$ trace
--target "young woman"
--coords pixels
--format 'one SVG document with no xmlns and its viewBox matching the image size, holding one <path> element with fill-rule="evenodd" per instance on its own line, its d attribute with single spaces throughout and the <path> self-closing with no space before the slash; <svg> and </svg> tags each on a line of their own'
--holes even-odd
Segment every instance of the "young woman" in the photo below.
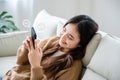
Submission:
<svg viewBox="0 0 120 80">
<path fill-rule="evenodd" d="M 33 48 L 31 37 L 25 38 L 27 39 L 23 41 L 23 45 L 18 49 L 17 56 L 17 64 L 19 65 L 13 68 L 7 72 L 4 78 L 4 80 L 78 80 L 80 74 L 82 69 L 82 66 L 81 59 L 84 57 L 86 48 L 87 45 L 98 29 L 98 27 L 97 23 L 88 16 L 86 15 L 79 15 L 77 16 L 76 16 L 67 21 L 67 22 L 63 27 L 62 31 L 61 32 L 61 36 L 59 37 L 52 37 L 52 38 L 40 41 L 39 40 L 35 40 L 35 48 Z"/>
</svg>

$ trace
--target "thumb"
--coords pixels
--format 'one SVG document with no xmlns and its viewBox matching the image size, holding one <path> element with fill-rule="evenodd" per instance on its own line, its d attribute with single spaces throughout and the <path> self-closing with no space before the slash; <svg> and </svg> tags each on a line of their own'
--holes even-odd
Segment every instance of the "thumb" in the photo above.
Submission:
<svg viewBox="0 0 120 80">
<path fill-rule="evenodd" d="M 35 47 L 36 49 L 39 45 L 40 40 L 39 39 L 35 39 Z"/>
</svg>

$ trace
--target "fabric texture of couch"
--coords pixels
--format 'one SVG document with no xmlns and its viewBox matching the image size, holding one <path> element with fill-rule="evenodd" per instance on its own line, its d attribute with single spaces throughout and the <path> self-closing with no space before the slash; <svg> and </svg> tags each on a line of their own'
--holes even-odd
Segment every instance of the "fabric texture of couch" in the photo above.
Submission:
<svg viewBox="0 0 120 80">
<path fill-rule="evenodd" d="M 83 61 L 84 68 L 84 72 L 82 75 L 82 80 L 119 80 L 120 78 L 120 42 L 120 38 L 117 37 L 113 35 L 100 31 L 98 31 L 94 36 L 87 46 L 86 50 L 86 54 L 82 61 Z M 18 31 L 20 32 L 15 32 L 4 34 L 0 34 L 0 80 L 2 80 L 3 74 L 4 76 L 6 72 L 14 66 L 16 65 L 15 60 L 16 62 L 16 54 L 17 48 L 21 45 L 23 40 L 28 36 L 30 35 L 30 32 L 28 31 Z M 39 39 L 44 39 L 55 35 L 59 36 L 60 32 L 61 29 L 64 24 L 67 20 L 65 20 L 65 19 L 50 15 L 47 11 L 43 10 L 37 15 L 37 16 L 35 20 L 33 25 L 37 34 Z"/>
</svg>

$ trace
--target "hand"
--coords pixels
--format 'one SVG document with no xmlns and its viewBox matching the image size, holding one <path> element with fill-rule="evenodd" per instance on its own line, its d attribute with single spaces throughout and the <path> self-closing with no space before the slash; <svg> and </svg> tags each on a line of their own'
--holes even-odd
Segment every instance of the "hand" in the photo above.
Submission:
<svg viewBox="0 0 120 80">
<path fill-rule="evenodd" d="M 30 40 L 28 39 L 31 37 L 27 36 L 25 40 L 22 42 L 25 49 L 28 49 L 29 44 L 28 44 Z"/>
<path fill-rule="evenodd" d="M 30 37 L 28 37 L 27 40 L 26 39 L 24 44 L 26 49 L 27 48 L 29 52 L 28 54 L 28 58 L 31 65 L 31 67 L 40 67 L 42 65 L 40 65 L 43 54 L 42 49 L 37 46 L 37 45 L 39 41 L 37 40 L 35 40 L 35 49 L 33 46 L 32 42 L 32 38 Z"/>
</svg>

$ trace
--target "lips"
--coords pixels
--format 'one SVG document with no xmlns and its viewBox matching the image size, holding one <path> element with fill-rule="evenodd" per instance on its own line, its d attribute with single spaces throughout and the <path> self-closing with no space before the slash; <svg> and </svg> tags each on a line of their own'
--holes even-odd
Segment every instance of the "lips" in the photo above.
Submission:
<svg viewBox="0 0 120 80">
<path fill-rule="evenodd" d="M 61 40 L 62 44 L 66 44 L 66 42 L 62 41 Z"/>
</svg>

